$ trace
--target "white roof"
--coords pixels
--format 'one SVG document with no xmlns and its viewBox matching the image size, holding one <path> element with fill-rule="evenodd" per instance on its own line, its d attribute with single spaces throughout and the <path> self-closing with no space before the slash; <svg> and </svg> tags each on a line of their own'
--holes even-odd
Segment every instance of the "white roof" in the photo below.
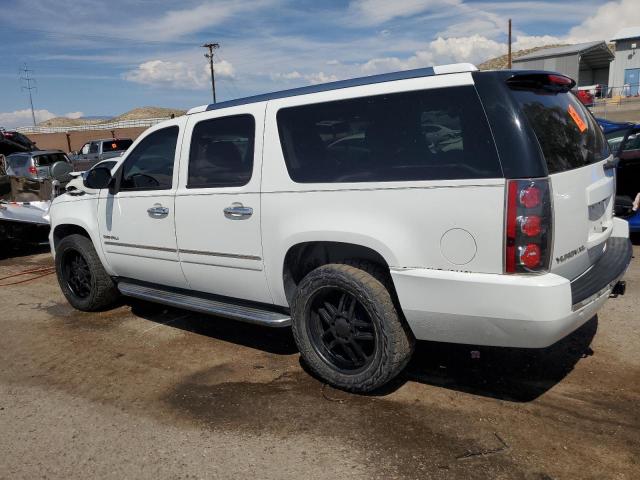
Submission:
<svg viewBox="0 0 640 480">
<path fill-rule="evenodd" d="M 631 39 L 636 38 L 640 38 L 640 26 L 630 27 L 624 28 L 617 32 L 611 40 L 615 41 L 618 40 Z"/>
</svg>

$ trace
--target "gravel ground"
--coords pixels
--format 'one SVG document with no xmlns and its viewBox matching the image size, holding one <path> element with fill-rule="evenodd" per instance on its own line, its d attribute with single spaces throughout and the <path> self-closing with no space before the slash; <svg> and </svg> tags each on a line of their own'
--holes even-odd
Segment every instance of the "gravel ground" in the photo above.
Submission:
<svg viewBox="0 0 640 480">
<path fill-rule="evenodd" d="M 53 274 L 0 290 L 0 478 L 274 478 L 565 479 L 640 479 L 640 339 L 639 328 L 640 268 L 635 260 L 627 274 L 627 295 L 608 302 L 599 315 L 566 339 L 545 350 L 530 351 L 421 342 L 405 374 L 386 390 L 370 396 L 351 395 L 328 388 L 305 372 L 288 330 L 272 330 L 144 303 L 126 302 L 114 310 L 97 314 L 76 312 L 64 301 Z M 0 262 L 0 277 L 53 264 L 43 249 L 21 252 Z"/>
</svg>

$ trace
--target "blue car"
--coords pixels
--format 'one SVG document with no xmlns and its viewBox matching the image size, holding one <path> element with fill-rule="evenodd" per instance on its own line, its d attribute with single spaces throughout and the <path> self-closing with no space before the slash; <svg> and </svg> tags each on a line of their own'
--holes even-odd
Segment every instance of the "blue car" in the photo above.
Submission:
<svg viewBox="0 0 640 480">
<path fill-rule="evenodd" d="M 612 152 L 619 160 L 616 175 L 616 215 L 624 218 L 629 222 L 630 232 L 640 232 L 640 210 L 634 212 L 631 207 L 633 200 L 640 191 L 640 124 L 628 122 L 613 122 L 603 119 L 596 118 L 606 137 Z"/>
</svg>

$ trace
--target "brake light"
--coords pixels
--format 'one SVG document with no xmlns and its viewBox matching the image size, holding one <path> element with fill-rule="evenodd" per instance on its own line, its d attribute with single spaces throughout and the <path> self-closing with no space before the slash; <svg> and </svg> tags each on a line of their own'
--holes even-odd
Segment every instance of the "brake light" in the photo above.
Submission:
<svg viewBox="0 0 640 480">
<path fill-rule="evenodd" d="M 37 168 L 34 166 L 29 166 L 28 168 L 28 172 L 31 174 L 37 174 Z"/>
<path fill-rule="evenodd" d="M 537 273 L 547 271 L 550 265 L 551 253 L 552 225 L 551 196 L 549 180 L 545 179 L 530 179 L 508 180 L 506 191 L 505 232 L 505 273 Z"/>
<path fill-rule="evenodd" d="M 540 217 L 536 215 L 529 216 L 519 217 L 520 228 L 522 233 L 529 237 L 535 237 L 539 235 L 542 230 Z"/>
<path fill-rule="evenodd" d="M 565 76 L 553 74 L 548 75 L 548 77 L 550 83 L 561 86 L 568 86 L 572 84 L 573 80 L 570 78 Z"/>
<path fill-rule="evenodd" d="M 520 191 L 519 198 L 520 204 L 526 208 L 534 208 L 540 204 L 540 191 L 534 184 Z"/>
</svg>

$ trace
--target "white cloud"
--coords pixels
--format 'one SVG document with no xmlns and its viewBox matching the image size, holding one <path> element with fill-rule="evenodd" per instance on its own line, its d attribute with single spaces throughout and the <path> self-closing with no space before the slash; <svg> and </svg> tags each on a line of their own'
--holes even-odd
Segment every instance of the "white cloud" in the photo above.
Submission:
<svg viewBox="0 0 640 480">
<path fill-rule="evenodd" d="M 297 71 L 282 73 L 278 72 L 270 74 L 271 79 L 275 81 L 283 80 L 287 81 L 294 80 L 304 80 L 310 84 L 316 84 L 337 81 L 338 79 L 337 75 L 333 74 L 328 74 L 322 71 L 313 73 L 303 74 Z"/>
<path fill-rule="evenodd" d="M 77 112 L 70 112 L 65 114 L 64 117 L 71 119 L 78 119 L 83 117 L 84 115 L 84 113 L 80 111 L 75 111 Z"/>
<path fill-rule="evenodd" d="M 378 25 L 398 17 L 408 17 L 419 13 L 431 11 L 460 4 L 462 0 L 355 0 L 350 3 L 349 8 L 353 16 L 353 20 L 360 24 L 369 25 Z"/>
<path fill-rule="evenodd" d="M 506 53 L 506 45 L 479 35 L 473 35 L 468 37 L 438 38 L 428 43 L 425 49 L 416 51 L 412 56 L 406 58 L 390 57 L 373 58 L 361 66 L 362 71 L 368 74 L 397 70 L 404 70 L 442 64 L 463 62 L 478 63 L 488 58 Z"/>
<path fill-rule="evenodd" d="M 137 83 L 156 86 L 162 86 L 176 88 L 199 89 L 208 86 L 210 81 L 210 71 L 208 65 L 203 64 L 197 65 L 180 61 L 173 61 L 156 59 L 147 61 L 139 65 L 136 69 L 126 72 L 123 76 L 124 79 Z M 233 78 L 235 73 L 233 65 L 225 60 L 214 63 L 214 71 L 217 79 L 222 78 Z"/>
<path fill-rule="evenodd" d="M 254 0 L 240 2 L 232 0 L 219 0 L 215 2 L 206 2 L 194 7 L 177 10 L 170 10 L 160 17 L 140 23 L 126 25 L 122 27 L 128 37 L 159 41 L 164 41 L 179 38 L 187 34 L 198 32 L 205 28 L 219 25 L 233 16 L 241 13 L 254 10 L 272 3 L 265 0 Z"/>
<path fill-rule="evenodd" d="M 588 18 L 579 25 L 572 28 L 569 32 L 567 37 L 573 43 L 590 41 L 595 40 L 607 40 L 612 38 L 621 28 L 636 26 L 640 25 L 640 5 L 638 0 L 621 0 L 609 2 L 601 6 Z"/>
<path fill-rule="evenodd" d="M 29 109 L 24 109 L 22 110 L 18 110 L 11 112 L 0 112 L 0 127 L 11 129 L 23 126 L 28 126 L 33 124 L 31 110 Z M 45 109 L 34 110 L 35 118 L 37 123 L 56 117 L 57 115 Z"/>
</svg>

